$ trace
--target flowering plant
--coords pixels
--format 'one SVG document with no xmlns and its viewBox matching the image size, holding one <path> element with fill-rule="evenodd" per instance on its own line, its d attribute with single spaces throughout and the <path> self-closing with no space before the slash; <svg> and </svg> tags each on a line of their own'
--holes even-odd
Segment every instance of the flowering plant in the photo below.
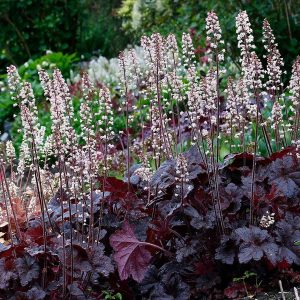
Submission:
<svg viewBox="0 0 300 300">
<path fill-rule="evenodd" d="M 103 299 L 107 289 L 119 292 L 130 300 L 135 297 L 188 299 L 200 296 L 239 298 L 248 292 L 259 293 L 258 285 L 250 284 L 246 288 L 233 283 L 234 275 L 240 276 L 247 270 L 255 271 L 262 280 L 281 277 L 298 283 L 300 261 L 299 246 L 293 242 L 300 240 L 299 214 L 300 185 L 299 176 L 299 122 L 300 58 L 295 61 L 289 85 L 285 90 L 281 80 L 283 64 L 270 25 L 264 21 L 264 40 L 267 51 L 266 71 L 256 53 L 250 24 L 246 12 L 240 12 L 236 19 L 238 43 L 241 54 L 241 75 L 238 79 L 226 78 L 226 70 L 222 65 L 225 58 L 221 29 L 217 15 L 211 11 L 207 16 L 206 23 L 209 63 L 205 74 L 199 72 L 192 39 L 189 34 L 183 34 L 181 50 L 172 34 L 165 38 L 158 34 L 142 38 L 143 60 L 139 60 L 134 49 L 119 54 L 120 99 L 118 106 L 126 121 L 122 132 L 114 132 L 113 127 L 115 120 L 113 100 L 107 87 L 96 88 L 86 73 L 81 80 L 83 97 L 77 119 L 70 91 L 60 71 L 56 68 L 51 76 L 44 70 L 39 70 L 39 77 L 51 112 L 51 134 L 47 137 L 44 127 L 39 124 L 34 94 L 29 83 L 22 80 L 14 66 L 8 68 L 9 85 L 12 98 L 21 110 L 23 141 L 18 159 L 11 142 L 7 142 L 1 152 L 0 173 L 3 202 L 1 208 L 3 241 L 0 248 L 1 270 L 0 287 L 9 297 L 17 292 L 20 297 L 40 299 L 70 297 L 81 299 Z M 124 181 L 111 176 L 112 166 L 116 164 L 125 171 Z M 139 116 L 140 131 L 134 130 L 133 121 L 137 110 L 144 111 Z M 80 133 L 73 130 L 76 122 L 80 122 Z M 265 158 L 260 153 L 264 147 L 268 153 Z M 233 264 L 232 278 L 227 278 Z M 262 287 L 268 289 L 269 280 Z"/>
</svg>

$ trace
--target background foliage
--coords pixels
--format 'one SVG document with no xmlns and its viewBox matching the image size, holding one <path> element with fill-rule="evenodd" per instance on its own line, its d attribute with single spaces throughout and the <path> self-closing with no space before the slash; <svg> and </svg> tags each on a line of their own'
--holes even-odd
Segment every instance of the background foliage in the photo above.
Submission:
<svg viewBox="0 0 300 300">
<path fill-rule="evenodd" d="M 47 0 L 43 1 L 35 0 L 0 0 L 0 25 L 1 29 L 0 40 L 1 49 L 0 64 L 2 72 L 5 66 L 12 63 L 18 65 L 30 59 L 44 54 L 46 50 L 59 51 L 71 53 L 75 52 L 81 55 L 88 57 L 95 51 L 99 51 L 102 55 L 110 56 L 114 56 L 125 47 L 128 41 L 126 37 L 119 30 L 121 24 L 120 20 L 114 16 L 116 8 L 121 4 L 120 0 L 101 1 L 91 0 Z"/>
</svg>

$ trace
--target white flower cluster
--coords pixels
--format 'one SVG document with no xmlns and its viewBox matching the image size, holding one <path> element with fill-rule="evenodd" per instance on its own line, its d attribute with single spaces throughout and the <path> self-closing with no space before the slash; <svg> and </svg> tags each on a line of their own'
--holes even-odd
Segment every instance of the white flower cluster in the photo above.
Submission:
<svg viewBox="0 0 300 300">
<path fill-rule="evenodd" d="M 254 51 L 255 47 L 254 43 L 253 33 L 249 19 L 248 15 L 245 11 L 241 11 L 236 18 L 236 28 L 238 43 L 238 47 L 241 52 L 241 60 L 242 70 L 247 86 L 252 90 L 258 89 L 262 87 L 261 79 L 263 78 L 263 70 L 262 65 L 255 52 Z"/>
<path fill-rule="evenodd" d="M 233 82 L 232 78 L 229 78 L 226 92 L 227 92 L 226 110 L 227 128 L 227 134 L 234 134 L 237 139 L 242 133 L 242 127 L 246 120 L 245 117 L 246 113 L 245 110 L 245 106 L 244 99 L 237 93 L 242 91 L 239 84 Z"/>
<path fill-rule="evenodd" d="M 62 76 L 61 72 L 56 68 L 53 73 L 53 78 L 51 79 L 47 73 L 43 70 L 39 71 L 40 80 L 46 96 L 50 103 L 50 110 L 52 123 L 51 127 L 53 136 L 53 139 L 55 143 L 54 152 L 60 159 L 63 159 L 65 153 L 69 153 L 73 147 L 77 144 L 77 140 L 74 128 L 73 129 L 72 124 L 74 117 L 74 111 L 70 94 L 68 87 Z"/>
<path fill-rule="evenodd" d="M 165 39 L 159 34 L 154 34 L 150 37 L 142 37 L 142 46 L 144 50 L 145 56 L 144 60 L 147 65 L 147 94 L 151 98 L 150 113 L 151 130 L 153 137 L 152 145 L 156 153 L 155 155 L 157 159 L 163 155 L 167 157 L 171 157 L 173 141 L 177 138 L 174 128 L 172 133 L 168 125 L 172 121 L 173 127 L 175 122 L 179 123 L 180 115 L 178 109 L 173 108 L 169 98 L 165 97 L 165 91 L 169 91 L 176 103 L 176 107 L 178 107 L 178 103 L 183 100 L 183 93 L 182 95 L 183 86 L 181 78 L 178 72 L 182 65 L 181 61 L 179 60 L 178 47 L 174 36 L 169 36 Z"/>
<path fill-rule="evenodd" d="M 146 182 L 150 182 L 151 179 L 153 175 L 153 172 L 149 166 L 145 166 L 143 163 L 143 165 L 139 167 L 139 168 L 134 171 L 134 175 L 135 175 L 139 176 L 142 180 Z"/>
<path fill-rule="evenodd" d="M 8 67 L 7 68 L 8 82 L 8 86 L 12 95 L 12 99 L 16 99 L 14 93 L 17 93 L 21 87 L 21 79 L 18 72 L 16 67 L 12 65 Z"/>
<path fill-rule="evenodd" d="M 291 109 L 293 114 L 297 114 L 295 113 L 299 110 L 300 100 L 300 56 L 298 56 L 293 65 L 292 72 L 291 81 L 290 79 L 289 89 L 291 93 L 292 94 L 290 98 L 292 102 L 292 106 Z"/>
<path fill-rule="evenodd" d="M 238 43 L 238 47 L 241 51 L 241 64 L 245 63 L 243 60 L 248 57 L 249 53 L 251 53 L 255 47 L 253 43 L 254 41 L 253 33 L 247 12 L 246 11 L 242 11 L 237 15 L 236 20 L 236 28 Z"/>
<path fill-rule="evenodd" d="M 182 52 L 183 66 L 187 68 L 194 67 L 195 61 L 195 52 L 192 39 L 189 33 L 183 33 L 182 38 Z"/>
<path fill-rule="evenodd" d="M 8 79 L 8 84 L 14 100 L 16 100 L 16 105 L 19 105 L 21 113 L 22 128 L 23 138 L 22 143 L 20 149 L 20 154 L 18 170 L 19 174 L 23 174 L 26 166 L 30 165 L 33 159 L 30 153 L 33 143 L 34 145 L 34 151 L 35 155 L 39 156 L 43 156 L 43 146 L 45 138 L 45 127 L 40 126 L 38 119 L 38 113 L 32 88 L 30 82 L 22 82 L 17 70 L 14 66 L 7 67 Z"/>
<path fill-rule="evenodd" d="M 272 122 L 272 126 L 271 124 L 272 129 L 276 129 L 278 125 L 282 124 L 283 119 L 282 108 L 279 102 L 277 101 L 273 103 L 271 118 Z"/>
<path fill-rule="evenodd" d="M 263 215 L 260 221 L 260 226 L 264 228 L 268 228 L 269 227 L 273 224 L 275 223 L 275 217 L 274 219 L 275 213 L 270 213 L 267 211 L 266 210 L 266 215 Z"/>
<path fill-rule="evenodd" d="M 6 144 L 6 155 L 8 159 L 12 161 L 13 160 L 16 158 L 15 148 L 14 147 L 12 141 L 7 141 Z"/>
<path fill-rule="evenodd" d="M 179 154 L 176 160 L 176 173 L 175 178 L 176 182 L 175 197 L 176 197 L 180 196 L 183 201 L 183 190 L 184 184 L 188 183 L 189 181 L 188 174 L 189 176 L 188 170 L 188 166 L 187 161 L 183 154 Z"/>
<path fill-rule="evenodd" d="M 159 159 L 164 155 L 168 157 L 169 155 L 169 150 L 171 145 L 169 143 L 169 136 L 166 127 L 166 121 L 161 116 L 161 114 L 158 107 L 154 106 L 152 106 L 151 111 L 151 121 L 152 143 L 152 147 L 155 153 L 153 157 L 155 159 Z"/>
<path fill-rule="evenodd" d="M 195 69 L 193 68 L 189 68 L 187 73 L 190 84 L 189 89 L 187 93 L 188 100 L 187 105 L 188 103 L 190 122 L 191 122 L 192 136 L 193 142 L 192 140 L 193 145 L 199 138 L 200 133 L 198 129 L 199 125 L 200 119 L 204 114 L 204 109 L 203 100 L 200 94 L 200 89 L 197 81 L 196 80 L 196 76 Z"/>
<path fill-rule="evenodd" d="M 207 38 L 206 38 L 210 48 L 211 48 L 214 53 L 215 51 L 215 55 L 217 55 L 217 59 L 219 62 L 224 61 L 224 55 L 225 49 L 220 49 L 220 45 L 218 44 L 224 44 L 224 40 L 222 40 L 222 31 L 220 26 L 218 17 L 215 12 L 212 11 L 208 13 L 206 20 L 206 28 Z"/>
<path fill-rule="evenodd" d="M 272 98 L 274 99 L 277 92 L 280 92 L 283 86 L 281 79 L 282 73 L 282 68 L 284 65 L 283 60 L 278 49 L 278 45 L 275 42 L 275 38 L 271 27 L 270 26 L 269 22 L 265 19 L 263 23 L 263 40 L 264 46 L 267 52 L 267 66 L 266 73 L 268 77 L 268 80 L 265 85 Z"/>
<path fill-rule="evenodd" d="M 289 88 L 291 95 L 290 97 L 292 104 L 290 107 L 291 114 L 290 119 L 289 117 L 290 122 L 288 130 L 292 135 L 292 142 L 297 145 L 297 148 L 299 151 L 300 147 L 300 142 L 298 132 L 299 124 L 299 120 L 300 98 L 300 56 L 298 56 L 295 61 L 293 65 L 291 78 L 290 81 Z"/>
<path fill-rule="evenodd" d="M 179 182 L 180 182 L 183 180 L 185 181 L 183 182 L 188 182 L 188 180 L 187 176 L 189 175 L 188 170 L 187 160 L 186 159 L 183 154 L 179 154 L 176 160 L 176 177 Z"/>
</svg>

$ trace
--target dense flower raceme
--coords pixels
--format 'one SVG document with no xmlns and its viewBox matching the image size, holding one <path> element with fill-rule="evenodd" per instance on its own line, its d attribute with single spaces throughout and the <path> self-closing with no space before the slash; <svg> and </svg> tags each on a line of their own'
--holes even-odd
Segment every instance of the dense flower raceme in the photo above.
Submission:
<svg viewBox="0 0 300 300">
<path fill-rule="evenodd" d="M 246 12 L 240 12 L 236 19 L 238 46 L 241 52 L 241 74 L 233 78 L 227 76 L 222 32 L 217 15 L 211 11 L 206 18 L 206 28 L 209 63 L 204 66 L 197 61 L 192 38 L 187 32 L 182 37 L 182 47 L 178 47 L 174 34 L 164 37 L 157 33 L 141 39 L 141 48 L 122 51 L 118 59 L 116 80 L 120 80 L 119 99 L 111 98 L 109 89 L 103 86 L 99 89 L 96 83 L 97 72 L 83 75 L 81 79 L 82 97 L 78 112 L 74 106 L 69 88 L 60 71 L 56 68 L 51 75 L 40 69 L 39 75 L 51 116 L 50 136 L 39 123 L 36 102 L 31 85 L 21 79 L 14 65 L 8 68 L 8 82 L 12 97 L 21 113 L 23 139 L 18 156 L 10 140 L 1 148 L 0 165 L 1 191 L 0 219 L 6 228 L 5 243 L 0 244 L 0 266 L 8 275 L 7 279 L 0 277 L 0 290 L 7 289 L 13 280 L 19 280 L 27 296 L 38 292 L 41 296 L 76 295 L 90 291 L 88 298 L 95 299 L 94 290 L 106 288 L 102 283 L 110 275 L 109 288 L 117 288 L 112 261 L 105 251 L 116 251 L 114 256 L 120 279 L 124 280 L 131 276 L 137 281 L 148 280 L 157 267 L 161 282 L 141 290 L 141 295 L 155 295 L 155 285 L 163 295 L 168 295 L 166 272 L 176 273 L 174 284 L 182 279 L 179 265 L 183 262 L 189 263 L 192 271 L 208 277 L 204 281 L 216 277 L 217 263 L 232 264 L 237 261 L 242 264 L 265 259 L 273 266 L 299 264 L 300 259 L 293 243 L 300 236 L 296 218 L 299 193 L 299 149 L 300 57 L 295 61 L 290 82 L 284 93 L 282 80 L 283 64 L 270 24 L 265 20 L 263 24 L 266 55 L 266 70 L 256 54 L 251 26 Z M 15 255 L 17 259 L 16 265 L 25 265 L 34 271 L 25 281 L 23 274 L 8 270 Z M 158 266 L 161 262 L 147 269 L 156 251 L 163 253 L 171 265 Z M 114 132 L 116 117 L 124 114 L 126 120 L 122 131 Z M 112 178 L 116 165 L 125 170 L 125 182 Z M 135 230 L 127 222 L 120 230 L 120 225 L 125 219 L 142 226 Z M 195 253 L 205 256 L 206 246 L 209 250 L 207 262 L 201 261 Z M 222 236 L 220 241 L 213 241 L 207 237 L 212 233 Z M 186 283 L 181 283 L 185 294 L 189 289 Z M 35 286 L 29 286 L 37 278 L 42 279 Z M 210 264 L 207 273 L 203 273 L 205 263 Z M 199 290 L 205 290 L 203 282 L 198 282 Z M 205 247 L 200 245 L 202 239 L 208 242 Z M 55 288 L 41 289 L 51 285 L 59 286 Z M 270 157 L 261 157 L 269 151 Z M 109 239 L 111 247 L 104 245 Z"/>
<path fill-rule="evenodd" d="M 264 46 L 267 52 L 267 68 L 266 73 L 268 77 L 268 80 L 266 84 L 269 94 L 274 98 L 282 89 L 283 84 L 281 79 L 282 73 L 282 68 L 284 65 L 283 60 L 278 49 L 273 32 L 268 21 L 264 19 L 263 26 L 263 36 Z"/>
</svg>

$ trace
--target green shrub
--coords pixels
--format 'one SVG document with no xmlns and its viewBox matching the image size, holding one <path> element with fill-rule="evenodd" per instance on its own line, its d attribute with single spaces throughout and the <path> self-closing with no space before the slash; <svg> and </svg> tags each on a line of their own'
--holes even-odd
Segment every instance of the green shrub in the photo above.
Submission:
<svg viewBox="0 0 300 300">
<path fill-rule="evenodd" d="M 36 0 L 24 0 L 22 1 L 0 1 L 0 25 L 1 29 L 0 42 L 0 73 L 5 72 L 5 67 L 9 64 L 20 65 L 31 58 L 34 59 L 42 55 L 45 51 L 49 49 L 55 52 L 61 51 L 71 53 L 77 52 L 81 55 L 88 57 L 95 51 L 100 49 L 101 55 L 114 56 L 122 49 L 126 46 L 128 40 L 120 30 L 121 22 L 115 15 L 114 11 L 120 4 L 120 0 L 114 0 L 110 1 L 102 0 L 98 1 L 94 0 L 46 0 L 42 1 Z"/>
</svg>

